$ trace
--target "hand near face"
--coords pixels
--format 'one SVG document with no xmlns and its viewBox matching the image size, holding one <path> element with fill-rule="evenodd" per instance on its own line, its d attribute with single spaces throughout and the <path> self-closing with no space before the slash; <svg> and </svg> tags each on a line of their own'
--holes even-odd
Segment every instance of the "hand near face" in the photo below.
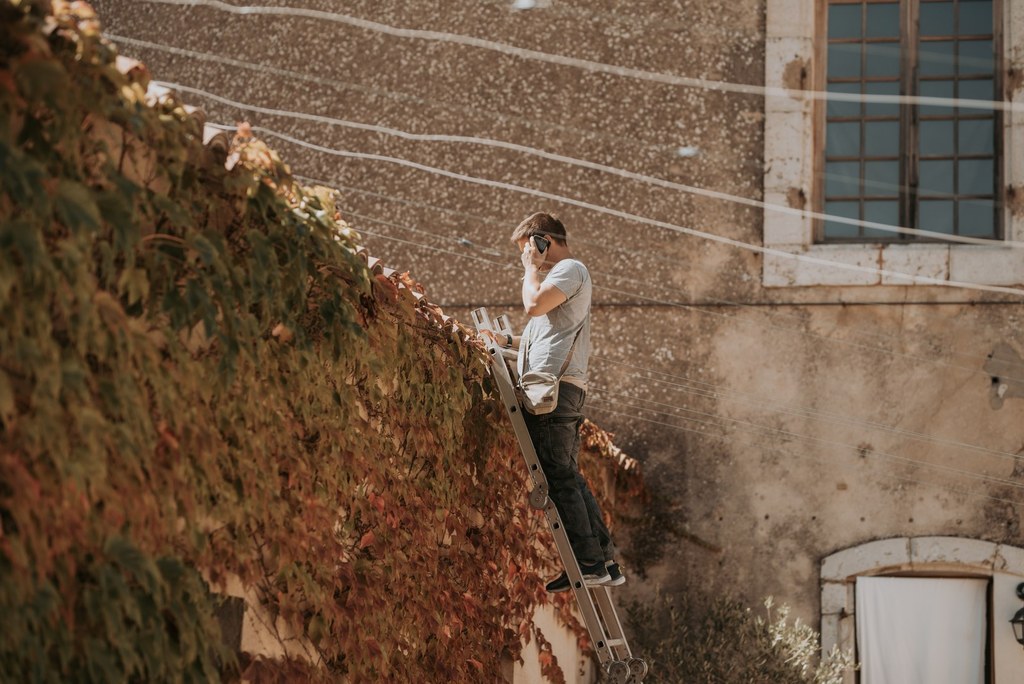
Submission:
<svg viewBox="0 0 1024 684">
<path fill-rule="evenodd" d="M 545 254 L 541 253 L 537 250 L 534 241 L 531 239 L 526 241 L 521 257 L 522 265 L 526 268 L 533 267 L 539 269 L 545 260 Z"/>
</svg>

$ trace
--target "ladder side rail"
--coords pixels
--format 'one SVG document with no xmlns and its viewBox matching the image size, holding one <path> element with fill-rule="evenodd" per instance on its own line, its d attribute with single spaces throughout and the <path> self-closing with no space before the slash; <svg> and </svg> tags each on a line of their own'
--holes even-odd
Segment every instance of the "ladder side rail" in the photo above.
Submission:
<svg viewBox="0 0 1024 684">
<path fill-rule="evenodd" d="M 548 495 L 549 487 L 527 427 L 522 416 L 511 373 L 501 347 L 497 346 L 492 340 L 485 338 L 486 347 L 491 357 L 492 376 L 495 380 L 503 403 L 527 464 L 528 473 L 534 486 L 534 490 L 530 495 L 530 503 L 536 508 L 542 508 Z M 494 330 L 485 308 L 480 308 L 471 312 L 478 331 Z"/>
<path fill-rule="evenodd" d="M 520 445 L 534 489 L 530 496 L 531 504 L 537 508 L 542 508 L 544 500 L 548 497 L 549 487 L 527 427 L 520 408 L 508 369 L 499 348 L 488 346 L 492 357 L 492 374 L 498 386 L 502 401 L 506 409 L 515 434 Z"/>
<path fill-rule="evenodd" d="M 600 612 L 606 626 L 609 637 L 613 643 L 618 642 L 614 647 L 618 660 L 627 660 L 632 658 L 632 653 L 610 594 L 610 588 L 606 586 L 594 587 L 594 592 Z"/>
<path fill-rule="evenodd" d="M 542 506 L 548 522 L 559 554 L 600 664 L 604 665 L 614 660 L 609 637 L 602 624 L 599 613 L 589 589 L 584 582 L 562 522 L 553 501 L 547 495 L 547 482 L 520 409 L 512 384 L 511 375 L 499 347 L 489 338 L 485 343 L 491 358 L 492 373 L 497 383 L 532 478 L 535 484 L 543 483 L 543 502 Z M 478 331 L 492 330 L 485 308 L 472 311 Z M 531 492 L 531 504 L 535 503 Z"/>
</svg>

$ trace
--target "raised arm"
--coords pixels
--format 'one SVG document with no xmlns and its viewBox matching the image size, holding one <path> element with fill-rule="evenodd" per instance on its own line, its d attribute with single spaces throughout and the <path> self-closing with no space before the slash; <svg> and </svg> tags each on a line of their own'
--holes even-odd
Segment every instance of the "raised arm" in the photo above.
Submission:
<svg viewBox="0 0 1024 684">
<path fill-rule="evenodd" d="M 522 298 L 525 311 L 530 317 L 543 316 L 567 300 L 567 296 L 559 288 L 549 283 L 545 283 L 539 268 L 544 259 L 543 255 L 536 251 L 532 239 L 527 243 L 522 255 L 522 260 L 524 267 L 524 275 L 522 289 Z"/>
</svg>

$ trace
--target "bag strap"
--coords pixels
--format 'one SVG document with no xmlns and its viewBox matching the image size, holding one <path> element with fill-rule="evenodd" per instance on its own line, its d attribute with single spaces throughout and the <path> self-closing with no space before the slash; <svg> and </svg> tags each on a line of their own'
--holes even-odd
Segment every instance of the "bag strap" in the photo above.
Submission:
<svg viewBox="0 0 1024 684">
<path fill-rule="evenodd" d="M 576 343 L 581 333 L 583 328 L 586 324 L 586 318 L 585 318 L 579 329 L 574 337 L 573 341 L 568 354 L 557 377 L 560 380 L 568 368 L 574 353 Z"/>
</svg>

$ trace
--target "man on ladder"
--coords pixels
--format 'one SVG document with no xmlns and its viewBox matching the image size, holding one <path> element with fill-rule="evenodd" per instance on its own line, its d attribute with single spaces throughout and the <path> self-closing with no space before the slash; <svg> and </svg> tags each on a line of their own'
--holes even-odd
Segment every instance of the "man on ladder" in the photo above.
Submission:
<svg viewBox="0 0 1024 684">
<path fill-rule="evenodd" d="M 530 320 L 521 337 L 485 332 L 499 345 L 519 349 L 518 370 L 521 379 L 538 372 L 555 376 L 557 402 L 551 412 L 535 415 L 527 409 L 522 414 L 549 486 L 549 494 L 560 516 L 585 583 L 589 586 L 619 586 L 626 580 L 614 558 L 615 549 L 596 500 L 579 471 L 578 458 L 590 352 L 590 312 L 593 286 L 588 270 L 570 251 L 564 226 L 556 217 L 546 213 L 535 213 L 520 223 L 510 238 L 520 248 L 523 267 L 522 302 Z M 546 585 L 549 592 L 567 591 L 570 587 L 569 575 L 564 571 Z"/>
<path fill-rule="evenodd" d="M 565 570 L 547 585 L 548 592 L 572 590 L 592 643 L 592 647 L 610 684 L 640 684 L 649 670 L 645 661 L 633 655 L 608 589 L 626 581 L 614 559 L 614 547 L 598 506 L 578 468 L 582 412 L 587 386 L 587 369 L 590 352 L 590 314 L 592 283 L 586 267 L 571 256 L 563 224 L 550 214 L 537 213 L 524 220 L 511 235 L 521 252 L 524 271 L 522 299 L 530 320 L 521 337 L 513 336 L 507 315 L 492 320 L 485 307 L 471 312 L 478 331 L 489 339 L 486 346 L 492 360 L 491 371 L 522 452 L 533 486 L 529 496 L 530 505 L 544 512 Z M 510 356 L 517 361 L 517 373 L 509 366 Z"/>
</svg>

